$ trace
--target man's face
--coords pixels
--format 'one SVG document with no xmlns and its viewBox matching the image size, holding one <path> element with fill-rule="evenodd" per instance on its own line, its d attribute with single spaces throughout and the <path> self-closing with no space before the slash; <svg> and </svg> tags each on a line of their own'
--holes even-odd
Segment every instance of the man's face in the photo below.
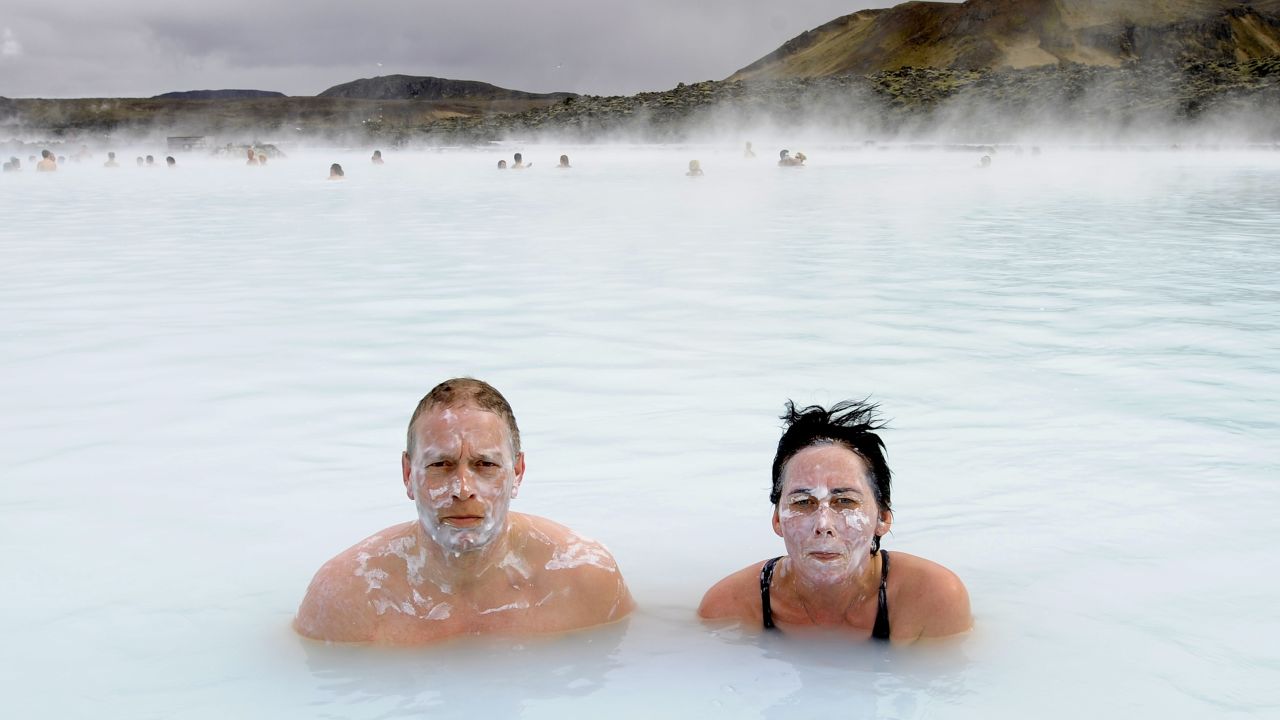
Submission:
<svg viewBox="0 0 1280 720">
<path fill-rule="evenodd" d="M 784 467 L 782 493 L 773 520 L 774 530 L 784 539 L 788 554 L 797 569 L 812 581 L 827 583 L 840 582 L 862 571 L 870 558 L 870 545 L 874 535 L 886 533 L 892 518 L 889 513 L 879 513 L 869 482 L 868 466 L 861 457 L 844 446 L 829 444 L 808 447 L 795 454 Z"/>
<path fill-rule="evenodd" d="M 415 502 L 423 529 L 443 550 L 457 554 L 485 548 L 505 530 L 509 503 L 516 493 L 524 472 L 523 455 L 514 457 L 509 427 L 499 415 L 470 406 L 437 407 L 424 412 L 418 419 L 413 430 L 415 441 L 413 448 L 403 455 L 402 466 L 407 493 Z"/>
</svg>

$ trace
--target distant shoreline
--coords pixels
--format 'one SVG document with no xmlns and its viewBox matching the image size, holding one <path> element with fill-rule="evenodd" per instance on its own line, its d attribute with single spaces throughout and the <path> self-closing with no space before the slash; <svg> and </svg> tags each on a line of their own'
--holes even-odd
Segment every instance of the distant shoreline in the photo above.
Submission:
<svg viewBox="0 0 1280 720">
<path fill-rule="evenodd" d="M 1117 141 L 1200 131 L 1221 142 L 1264 143 L 1280 141 L 1280 57 L 1242 62 L 1135 63 L 1119 67 L 1067 65 L 1016 70 L 901 69 L 872 74 L 796 80 L 710 81 L 628 96 L 584 96 L 555 99 L 366 100 L 325 97 L 294 97 L 218 100 L 112 99 L 0 99 L 0 144 L 10 139 L 98 144 L 161 139 L 169 135 L 205 136 L 211 145 L 260 141 L 342 145 L 374 143 L 384 147 L 480 145 L 517 137 L 532 141 L 542 138 L 571 142 L 696 142 L 761 128 L 798 132 L 818 132 L 853 139 L 909 141 L 916 138 L 961 142 L 1008 142 L 1047 132 L 1080 142 Z"/>
</svg>

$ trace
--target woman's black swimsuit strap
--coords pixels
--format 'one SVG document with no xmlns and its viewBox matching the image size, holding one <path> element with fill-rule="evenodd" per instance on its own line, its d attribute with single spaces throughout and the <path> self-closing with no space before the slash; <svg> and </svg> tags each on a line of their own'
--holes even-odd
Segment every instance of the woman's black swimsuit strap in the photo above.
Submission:
<svg viewBox="0 0 1280 720">
<path fill-rule="evenodd" d="M 782 556 L 771 559 L 765 562 L 762 568 L 760 576 L 760 581 L 763 617 L 763 625 L 765 629 L 775 629 L 772 617 L 770 598 L 770 590 L 771 580 L 775 566 Z"/>
<path fill-rule="evenodd" d="M 882 573 L 879 589 L 877 614 L 872 633 L 872 638 L 886 640 L 890 639 L 890 628 L 887 603 L 887 584 L 889 569 L 889 551 L 881 550 L 880 554 L 882 558 Z M 767 560 L 761 569 L 760 578 L 763 624 L 764 629 L 776 629 L 772 617 L 770 598 L 770 585 L 775 566 L 782 556 Z"/>
<path fill-rule="evenodd" d="M 876 639 L 886 640 L 890 639 L 890 628 L 887 603 L 887 584 L 890 562 L 888 550 L 881 550 L 879 554 L 882 558 L 882 575 L 879 587 L 877 615 L 871 636 Z"/>
</svg>

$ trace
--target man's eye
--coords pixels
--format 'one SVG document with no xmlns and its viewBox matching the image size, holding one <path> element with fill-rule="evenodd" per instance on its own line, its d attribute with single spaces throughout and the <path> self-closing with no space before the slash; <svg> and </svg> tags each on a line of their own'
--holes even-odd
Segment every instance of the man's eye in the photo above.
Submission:
<svg viewBox="0 0 1280 720">
<path fill-rule="evenodd" d="M 841 497 L 835 499 L 833 503 L 846 506 L 854 506 L 858 505 L 858 501 L 854 498 L 848 497 Z"/>
<path fill-rule="evenodd" d="M 790 504 L 797 506 L 808 506 L 814 504 L 814 499 L 806 497 L 804 498 L 797 498 L 792 500 Z"/>
<path fill-rule="evenodd" d="M 446 467 L 449 465 L 448 461 L 442 460 L 434 462 L 428 464 L 427 467 L 435 468 L 439 468 Z"/>
<path fill-rule="evenodd" d="M 497 463 L 490 461 L 480 461 L 478 464 L 482 467 L 498 467 Z"/>
</svg>

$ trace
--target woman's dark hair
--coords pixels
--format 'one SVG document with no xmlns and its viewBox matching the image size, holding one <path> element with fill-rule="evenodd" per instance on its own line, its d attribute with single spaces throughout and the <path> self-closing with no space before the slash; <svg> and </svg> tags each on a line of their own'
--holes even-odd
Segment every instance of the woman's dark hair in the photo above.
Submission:
<svg viewBox="0 0 1280 720">
<path fill-rule="evenodd" d="M 874 403 L 851 401 L 838 402 L 828 410 L 815 404 L 798 411 L 793 401 L 788 400 L 785 413 L 780 417 L 787 428 L 779 442 L 772 468 L 771 502 L 776 506 L 781 498 L 783 470 L 788 460 L 806 447 L 827 443 L 842 445 L 858 455 L 868 464 L 870 473 L 869 482 L 880 511 L 891 510 L 891 472 L 884 458 L 884 443 L 874 431 L 886 426 L 878 418 L 878 405 Z"/>
</svg>

